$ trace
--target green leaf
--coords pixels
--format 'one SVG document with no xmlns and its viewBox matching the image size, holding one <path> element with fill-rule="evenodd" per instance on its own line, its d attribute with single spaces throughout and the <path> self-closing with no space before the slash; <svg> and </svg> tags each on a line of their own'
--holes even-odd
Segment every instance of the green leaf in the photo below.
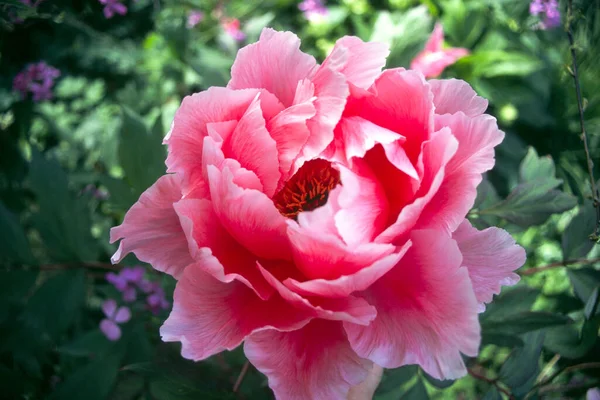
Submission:
<svg viewBox="0 0 600 400">
<path fill-rule="evenodd" d="M 546 330 L 546 336 L 544 346 L 553 353 L 557 353 L 566 358 L 571 359 L 578 359 L 584 357 L 594 346 L 598 338 L 598 330 L 600 326 L 600 318 L 596 317 L 592 319 L 585 321 L 579 329 L 571 325 L 552 328 Z"/>
<path fill-rule="evenodd" d="M 564 325 L 574 322 L 568 317 L 560 314 L 556 314 L 545 312 L 524 312 L 512 315 L 500 321 L 486 321 L 482 322 L 482 331 L 487 333 L 513 335 L 517 335 L 559 325 Z"/>
<path fill-rule="evenodd" d="M 455 383 L 455 380 L 450 379 L 444 380 L 439 380 L 431 376 L 424 371 L 422 370 L 421 372 L 426 381 L 435 387 L 439 389 L 443 389 L 447 388 L 451 386 Z"/>
<path fill-rule="evenodd" d="M 34 261 L 26 234 L 24 230 L 16 217 L 0 202 L 0 262 L 12 262 L 26 264 L 32 264 Z"/>
<path fill-rule="evenodd" d="M 413 386 L 400 397 L 400 399 L 405 400 L 428 400 L 429 398 L 427 391 L 424 385 L 421 380 L 418 380 Z"/>
<path fill-rule="evenodd" d="M 499 379 L 504 383 L 511 388 L 511 391 L 515 397 L 520 398 L 526 394 L 531 388 L 535 382 L 536 378 L 540 371 L 539 366 L 539 361 L 544 340 L 544 331 L 539 331 L 526 334 L 524 338 L 525 345 L 514 350 L 506 361 L 502 366 L 499 373 Z"/>
<path fill-rule="evenodd" d="M 103 354 L 111 347 L 111 343 L 100 330 L 96 329 L 78 336 L 74 341 L 61 346 L 56 350 L 60 353 L 78 357 L 81 356 L 90 356 Z"/>
<path fill-rule="evenodd" d="M 107 399 L 113 388 L 118 372 L 119 364 L 121 356 L 117 350 L 111 349 L 102 357 L 77 370 L 62 383 L 56 389 L 46 400 L 102 400 Z"/>
<path fill-rule="evenodd" d="M 503 291 L 492 303 L 487 305 L 485 312 L 481 316 L 481 321 L 501 321 L 508 317 L 522 312 L 529 311 L 540 294 L 539 290 L 524 286 L 519 286 L 517 287 L 508 289 Z"/>
<path fill-rule="evenodd" d="M 151 130 L 148 129 L 141 117 L 128 108 L 123 106 L 123 115 L 118 152 L 119 156 L 119 162 L 124 171 L 127 182 L 134 188 L 136 195 L 140 195 L 144 191 L 154 184 L 159 177 L 165 174 L 166 170 L 165 164 L 166 152 L 162 144 L 163 136 L 161 120 L 160 115 L 156 120 Z"/>
<path fill-rule="evenodd" d="M 377 389 L 376 394 L 384 394 L 393 391 L 398 388 L 402 386 L 412 379 L 418 372 L 418 367 L 414 365 L 408 365 L 399 368 L 391 369 L 386 370 L 383 378 L 381 383 Z"/>
<path fill-rule="evenodd" d="M 554 183 L 556 187 L 561 182 L 555 178 L 556 171 L 553 159 L 549 156 L 539 157 L 537 152 L 534 147 L 529 147 L 526 155 L 520 164 L 519 173 L 519 178 L 521 182 L 536 181 L 547 181 L 549 180 Z"/>
<path fill-rule="evenodd" d="M 586 201 L 580 208 L 579 212 L 571 221 L 563 233 L 562 242 L 563 255 L 564 259 L 573 259 L 585 257 L 590 251 L 594 245 L 593 241 L 589 239 L 589 235 L 594 231 L 595 221 L 595 209 L 590 201 Z"/>
<path fill-rule="evenodd" d="M 524 346 L 522 339 L 518 336 L 491 332 L 484 332 L 482 335 L 482 346 L 486 345 L 491 344 L 502 347 L 506 347 L 511 348 Z"/>
<path fill-rule="evenodd" d="M 48 279 L 32 296 L 27 305 L 26 314 L 34 319 L 39 323 L 39 327 L 52 338 L 56 339 L 60 333 L 69 328 L 78 315 L 85 302 L 85 275 L 83 270 L 69 271 L 58 274 Z"/>
<path fill-rule="evenodd" d="M 492 385 L 488 391 L 487 391 L 482 399 L 483 400 L 503 400 L 502 396 L 498 390 L 493 386 Z"/>
<path fill-rule="evenodd" d="M 73 196 L 69 191 L 67 177 L 57 161 L 50 159 L 44 159 L 40 153 L 33 150 L 29 174 L 29 181 L 31 189 L 35 194 L 39 205 L 39 211 L 33 216 L 33 224 L 42 237 L 45 244 L 54 260 L 70 262 L 77 261 L 95 261 L 98 253 L 98 246 L 91 234 L 91 223 L 90 212 L 86 204 Z"/>
<path fill-rule="evenodd" d="M 584 315 L 587 321 L 597 314 L 599 310 L 598 307 L 600 300 L 599 292 L 600 286 L 597 286 L 592 292 L 585 305 L 584 310 Z"/>
<path fill-rule="evenodd" d="M 510 52 L 499 50 L 491 50 L 489 51 L 480 51 L 473 54 L 462 59 L 461 63 L 467 64 L 473 66 L 473 74 L 477 77 L 482 77 L 489 78 L 501 76 L 526 76 L 536 71 L 542 67 L 542 64 L 538 58 L 528 54 L 516 52 Z"/>
<path fill-rule="evenodd" d="M 576 296 L 585 304 L 591 296 L 596 287 L 600 286 L 600 271 L 588 267 L 584 268 L 568 270 L 567 273 L 572 284 Z"/>
</svg>

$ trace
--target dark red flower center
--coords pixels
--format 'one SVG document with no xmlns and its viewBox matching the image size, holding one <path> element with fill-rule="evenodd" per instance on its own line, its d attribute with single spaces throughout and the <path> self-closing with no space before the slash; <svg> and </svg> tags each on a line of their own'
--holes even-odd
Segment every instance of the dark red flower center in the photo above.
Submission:
<svg viewBox="0 0 600 400">
<path fill-rule="evenodd" d="M 304 163 L 300 169 L 288 180 L 280 191 L 274 195 L 273 200 L 274 204 L 282 215 L 291 219 L 295 219 L 300 212 L 313 210 L 326 204 L 328 197 L 330 191 L 340 183 L 340 175 L 338 171 L 332 167 L 330 162 L 322 159 L 316 159 Z"/>
</svg>

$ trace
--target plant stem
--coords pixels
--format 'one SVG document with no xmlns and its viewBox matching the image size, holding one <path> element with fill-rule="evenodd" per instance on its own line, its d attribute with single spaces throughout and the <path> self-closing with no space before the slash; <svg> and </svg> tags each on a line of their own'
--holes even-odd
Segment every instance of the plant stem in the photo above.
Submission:
<svg viewBox="0 0 600 400">
<path fill-rule="evenodd" d="M 568 0 L 567 16 L 566 23 L 566 30 L 570 45 L 570 49 L 572 60 L 572 76 L 574 81 L 578 107 L 581 132 L 581 140 L 583 141 L 591 187 L 593 203 L 596 213 L 595 227 L 590 239 L 598 242 L 600 227 L 600 196 L 596 187 L 593 171 L 593 162 L 590 155 L 587 136 L 585 128 L 583 104 L 579 79 L 574 39 L 571 27 L 571 23 L 573 19 L 573 0 Z"/>
<path fill-rule="evenodd" d="M 492 379 L 485 376 L 476 372 L 471 368 L 468 368 L 468 373 L 474 378 L 485 382 L 493 386 L 500 392 L 506 395 L 510 400 L 514 400 L 515 398 L 509 391 L 501 386 L 500 385 L 498 379 Z"/>
<path fill-rule="evenodd" d="M 55 270 L 61 270 L 78 268 L 101 269 L 110 270 L 112 271 L 121 269 L 123 267 L 120 265 L 114 265 L 109 263 L 97 262 L 83 262 L 79 263 L 55 264 L 48 264 L 38 265 L 37 269 L 48 271 Z"/>
<path fill-rule="evenodd" d="M 530 268 L 526 270 L 520 272 L 520 276 L 526 276 L 553 269 L 567 266 L 577 264 L 592 264 L 600 262 L 600 258 L 587 259 L 585 258 L 581 258 L 579 259 L 574 259 L 551 263 L 543 266 Z"/>
<path fill-rule="evenodd" d="M 234 393 L 238 391 L 244 378 L 248 371 L 250 365 L 249 361 L 246 361 L 242 368 L 242 369 L 234 385 L 233 390 Z"/>
</svg>

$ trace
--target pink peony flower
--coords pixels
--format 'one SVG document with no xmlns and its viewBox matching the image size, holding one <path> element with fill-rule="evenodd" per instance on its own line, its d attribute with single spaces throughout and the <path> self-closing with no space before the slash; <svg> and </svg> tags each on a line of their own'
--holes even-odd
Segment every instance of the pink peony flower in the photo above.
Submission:
<svg viewBox="0 0 600 400">
<path fill-rule="evenodd" d="M 445 68 L 453 64 L 459 59 L 469 54 L 468 50 L 464 48 L 443 48 L 444 36 L 443 28 L 441 24 L 437 23 L 423 50 L 412 60 L 410 68 L 422 72 L 426 78 L 431 78 L 439 76 Z"/>
<path fill-rule="evenodd" d="M 480 342 L 478 314 L 502 287 L 519 281 L 514 271 L 524 263 L 525 253 L 503 229 L 476 230 L 464 217 L 473 205 L 482 174 L 494 166 L 494 148 L 504 138 L 493 117 L 486 115 L 487 101 L 477 96 L 466 82 L 458 80 L 425 80 L 421 72 L 399 69 L 381 71 L 389 51 L 382 43 L 365 43 L 355 37 L 342 37 L 322 65 L 299 49 L 300 41 L 293 33 L 264 29 L 258 42 L 239 50 L 227 88 L 214 87 L 184 99 L 164 143 L 168 144 L 167 173 L 145 192 L 125 216 L 123 224 L 111 230 L 111 242 L 121 240 L 112 262 L 117 262 L 130 252 L 177 279 L 173 308 L 160 333 L 164 341 L 181 341 L 183 357 L 197 361 L 243 344 L 249 361 L 266 375 L 277 399 L 344 399 L 350 387 L 363 381 L 374 362 L 387 369 L 416 363 L 436 379 L 454 379 L 467 373 L 462 355 L 476 356 Z"/>
</svg>

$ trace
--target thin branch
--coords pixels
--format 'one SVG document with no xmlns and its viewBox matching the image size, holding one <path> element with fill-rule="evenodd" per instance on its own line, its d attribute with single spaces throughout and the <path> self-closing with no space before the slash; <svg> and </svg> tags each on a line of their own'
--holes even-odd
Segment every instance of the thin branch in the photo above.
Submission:
<svg viewBox="0 0 600 400">
<path fill-rule="evenodd" d="M 558 268 L 564 267 L 576 264 L 592 264 L 600 262 L 600 258 L 587 259 L 585 258 L 578 259 L 574 259 L 551 263 L 543 266 L 530 268 L 519 272 L 522 276 L 532 275 L 541 272 L 553 269 Z"/>
<path fill-rule="evenodd" d="M 585 152 L 587 161 L 587 165 L 590 181 L 593 203 L 596 213 L 596 218 L 594 230 L 590 238 L 598 242 L 600 229 L 600 195 L 596 187 L 593 171 L 593 162 L 590 154 L 584 120 L 584 116 L 583 103 L 579 79 L 575 45 L 571 24 L 573 20 L 573 0 L 568 0 L 567 16 L 566 23 L 566 30 L 570 45 L 570 49 L 572 60 L 572 76 L 574 81 L 578 107 L 581 132 L 580 138 L 583 142 Z"/>
<path fill-rule="evenodd" d="M 551 382 L 557 377 L 562 374 L 568 372 L 572 372 L 587 369 L 599 369 L 600 367 L 600 362 L 587 362 L 589 363 L 584 363 L 570 366 L 560 370 L 555 373 L 549 377 L 549 378 L 545 381 L 549 383 Z"/>
<path fill-rule="evenodd" d="M 234 385 L 233 390 L 234 393 L 238 391 L 244 378 L 248 371 L 250 365 L 249 361 L 246 361 L 242 368 L 242 369 Z"/>
<path fill-rule="evenodd" d="M 515 397 L 506 389 L 501 386 L 498 379 L 492 379 L 485 376 L 476 372 L 471 368 L 468 368 L 468 373 L 474 378 L 485 382 L 493 386 L 500 392 L 504 394 L 511 400 L 515 400 Z"/>
</svg>

